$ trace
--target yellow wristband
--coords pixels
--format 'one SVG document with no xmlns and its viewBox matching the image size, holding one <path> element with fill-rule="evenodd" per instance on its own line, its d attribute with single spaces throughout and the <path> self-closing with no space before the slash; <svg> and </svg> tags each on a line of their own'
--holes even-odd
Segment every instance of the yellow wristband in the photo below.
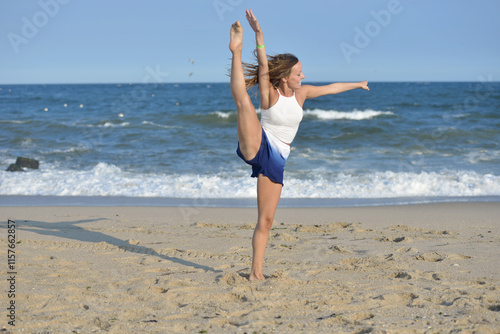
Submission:
<svg viewBox="0 0 500 334">
<path fill-rule="evenodd" d="M 259 49 L 261 49 L 265 47 L 264 45 L 257 45 L 256 47 Z"/>
</svg>

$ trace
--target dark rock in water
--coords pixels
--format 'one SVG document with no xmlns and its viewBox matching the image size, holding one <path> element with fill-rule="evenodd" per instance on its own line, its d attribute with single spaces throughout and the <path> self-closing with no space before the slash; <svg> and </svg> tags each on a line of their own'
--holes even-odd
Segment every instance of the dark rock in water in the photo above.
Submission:
<svg viewBox="0 0 500 334">
<path fill-rule="evenodd" d="M 23 169 L 16 164 L 12 164 L 5 170 L 11 172 L 15 172 L 24 171 Z"/>
<path fill-rule="evenodd" d="M 18 157 L 16 161 L 16 165 L 22 168 L 25 167 L 25 168 L 38 169 L 39 167 L 39 161 L 32 159 L 20 157 Z"/>
<path fill-rule="evenodd" d="M 23 168 L 39 169 L 39 161 L 32 159 L 28 158 L 18 157 L 15 164 L 11 164 L 7 169 L 6 171 L 16 172 L 19 171 L 24 171 Z"/>
</svg>

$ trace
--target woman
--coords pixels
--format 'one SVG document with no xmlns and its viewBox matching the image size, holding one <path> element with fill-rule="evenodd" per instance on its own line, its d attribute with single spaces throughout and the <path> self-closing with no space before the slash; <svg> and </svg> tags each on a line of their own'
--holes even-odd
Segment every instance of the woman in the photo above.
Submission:
<svg viewBox="0 0 500 334">
<path fill-rule="evenodd" d="M 367 81 L 356 83 L 336 83 L 323 86 L 301 85 L 304 76 L 301 62 L 294 56 L 290 54 L 277 55 L 268 59 L 265 49 L 263 33 L 257 20 L 251 10 L 246 10 L 246 17 L 255 34 L 256 42 L 256 53 L 258 64 L 254 66 L 246 64 L 247 73 L 254 74 L 253 78 L 246 80 L 242 60 L 243 31 L 239 20 L 232 25 L 229 46 L 232 56 L 230 87 L 237 109 L 238 154 L 244 161 L 252 166 L 252 177 L 257 177 L 257 190 L 258 220 L 252 239 L 253 257 L 249 280 L 258 280 L 265 279 L 263 272 L 263 262 L 269 234 L 282 190 L 284 165 L 290 152 L 290 145 L 298 129 L 299 124 L 302 119 L 302 107 L 306 99 L 331 94 L 335 94 L 358 88 L 368 90 Z M 259 85 L 261 112 L 260 122 L 250 97 L 247 92 L 247 86 Z"/>
</svg>

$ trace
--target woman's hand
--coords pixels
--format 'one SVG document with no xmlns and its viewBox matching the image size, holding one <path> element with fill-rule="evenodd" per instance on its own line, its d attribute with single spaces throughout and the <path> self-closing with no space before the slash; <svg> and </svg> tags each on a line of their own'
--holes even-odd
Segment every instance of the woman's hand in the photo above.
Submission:
<svg viewBox="0 0 500 334">
<path fill-rule="evenodd" d="M 368 90 L 368 91 L 370 90 L 368 86 L 368 81 L 364 81 L 360 82 L 360 88 L 365 89 L 363 90 Z"/>
<path fill-rule="evenodd" d="M 255 33 L 258 33 L 262 32 L 262 31 L 258 22 L 251 9 L 247 9 L 246 12 L 246 17 L 248 22 Z"/>
</svg>

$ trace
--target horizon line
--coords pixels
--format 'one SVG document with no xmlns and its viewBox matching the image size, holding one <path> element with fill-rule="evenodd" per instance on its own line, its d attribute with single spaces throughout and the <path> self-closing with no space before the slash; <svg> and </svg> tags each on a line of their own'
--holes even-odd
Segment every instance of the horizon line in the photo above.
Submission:
<svg viewBox="0 0 500 334">
<path fill-rule="evenodd" d="M 0 81 L 0 86 L 19 85 L 153 85 L 176 84 L 229 84 L 229 81 L 195 81 L 191 82 L 165 82 L 155 83 L 133 82 L 62 82 L 58 83 L 58 82 L 43 83 L 39 82 L 29 83 L 1 83 Z M 368 80 L 369 83 L 439 83 L 469 83 L 484 82 L 484 80 L 410 80 L 406 81 L 396 80 L 372 81 Z M 356 82 L 358 81 L 346 80 L 338 80 L 336 81 L 312 81 L 306 82 L 306 84 L 311 83 L 328 83 L 328 84 L 336 82 Z M 500 82 L 500 81 L 488 81 L 486 82 L 492 83 L 496 83 Z"/>
</svg>

